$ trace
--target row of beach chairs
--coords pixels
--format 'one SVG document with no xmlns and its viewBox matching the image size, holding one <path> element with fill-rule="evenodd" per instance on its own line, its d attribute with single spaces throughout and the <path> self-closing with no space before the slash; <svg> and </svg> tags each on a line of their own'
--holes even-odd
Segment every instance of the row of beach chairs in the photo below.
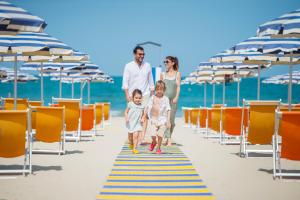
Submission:
<svg viewBox="0 0 300 200">
<path fill-rule="evenodd" d="M 32 173 L 32 153 L 50 153 L 65 154 L 65 142 L 70 140 L 78 142 L 87 137 L 94 139 L 99 131 L 103 130 L 105 125 L 110 123 L 110 103 L 106 102 L 82 105 L 81 99 L 72 99 L 52 98 L 52 103 L 47 106 L 42 106 L 42 103 L 38 101 L 29 101 L 26 99 L 17 99 L 17 109 L 14 111 L 14 100 L 10 98 L 2 98 L 2 108 L 0 111 L 0 158 L 15 158 L 20 156 L 24 156 L 24 165 L 22 170 L 10 169 L 0 170 L 0 174 L 21 173 Z M 36 149 L 32 147 L 35 142 L 39 142 L 48 143 L 52 149 Z M 54 149 L 49 143 L 58 143 L 58 149 Z"/>
<path fill-rule="evenodd" d="M 205 138 L 214 138 L 218 140 L 220 144 L 228 145 L 229 144 L 235 144 L 240 146 L 239 156 L 247 158 L 252 155 L 267 154 L 272 154 L 273 158 L 273 175 L 274 179 L 277 177 L 289 176 L 295 177 L 300 176 L 300 173 L 282 173 L 281 159 L 286 159 L 296 161 L 300 161 L 300 104 L 296 104 L 289 110 L 287 105 L 281 103 L 281 101 L 251 101 L 243 100 L 243 107 L 227 107 L 226 105 L 216 104 L 209 108 L 199 107 L 201 108 L 196 108 L 182 107 L 183 111 L 185 126 L 194 128 L 194 131 L 202 133 Z"/>
</svg>

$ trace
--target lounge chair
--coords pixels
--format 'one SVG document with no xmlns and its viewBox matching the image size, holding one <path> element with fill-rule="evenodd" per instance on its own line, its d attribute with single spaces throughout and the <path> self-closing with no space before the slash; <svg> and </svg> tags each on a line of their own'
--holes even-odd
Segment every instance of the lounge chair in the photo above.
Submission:
<svg viewBox="0 0 300 200">
<path fill-rule="evenodd" d="M 183 114 L 184 118 L 184 127 L 190 127 L 191 126 L 190 119 L 190 112 L 192 108 L 188 107 L 182 107 Z"/>
<path fill-rule="evenodd" d="M 90 105 L 86 105 L 82 107 L 81 124 L 81 137 L 94 137 L 96 136 L 95 119 L 95 105 L 91 104 Z"/>
<path fill-rule="evenodd" d="M 109 102 L 103 102 L 104 106 L 103 108 L 104 120 L 105 124 L 110 125 L 111 123 L 111 109 L 110 111 L 111 103 Z"/>
<path fill-rule="evenodd" d="M 95 123 L 96 135 L 98 130 L 103 130 L 104 128 L 104 111 L 103 113 L 104 108 L 104 104 L 102 103 L 95 103 Z"/>
<path fill-rule="evenodd" d="M 243 156 L 248 157 L 248 153 L 272 153 L 272 149 L 248 149 L 249 144 L 252 144 L 258 147 L 258 145 L 272 145 L 272 136 L 274 132 L 275 120 L 275 111 L 278 107 L 280 105 L 280 101 L 249 101 L 243 100 L 243 108 L 242 121 L 244 121 L 244 116 L 246 116 L 246 112 L 248 112 L 249 119 L 247 125 L 249 130 L 243 131 L 242 138 L 240 144 L 240 155 Z"/>
<path fill-rule="evenodd" d="M 5 158 L 15 158 L 20 156 L 24 156 L 24 163 L 22 169 L 6 169 L 0 170 L 0 174 L 32 173 L 32 140 L 30 126 L 31 123 L 30 120 L 29 110 L 18 111 L 12 110 L 1 110 L 0 113 L 0 157 Z"/>
<path fill-rule="evenodd" d="M 35 128 L 36 114 L 34 107 L 41 106 L 42 106 L 42 102 L 40 101 L 29 101 L 29 105 L 31 109 L 30 108 L 31 112 L 31 123 L 32 121 L 31 127 L 34 131 Z"/>
<path fill-rule="evenodd" d="M 243 108 L 241 107 L 223 107 L 222 110 L 222 118 L 221 139 L 221 144 L 240 144 L 240 142 L 242 135 L 242 131 L 246 131 L 247 127 L 248 117 L 248 112 L 246 111 L 242 123 L 242 118 Z"/>
<path fill-rule="evenodd" d="M 36 128 L 34 137 L 36 141 L 38 141 L 46 143 L 56 143 L 60 144 L 57 150 L 45 149 L 34 149 L 33 147 L 33 153 L 52 153 L 65 154 L 65 129 L 64 127 L 65 111 L 64 107 L 50 107 L 40 106 L 38 107 L 34 107 L 36 115 L 36 119 L 35 126 Z"/>
<path fill-rule="evenodd" d="M 220 139 L 221 126 L 221 122 L 222 116 L 221 107 L 217 107 L 213 108 L 210 108 L 208 111 L 208 128 L 206 136 L 206 138 L 216 138 Z"/>
<path fill-rule="evenodd" d="M 194 128 L 194 130 L 197 130 L 199 126 L 198 121 L 199 123 L 199 115 L 200 109 L 198 108 L 192 108 L 189 113 L 190 113 L 190 123 L 192 128 Z"/>
<path fill-rule="evenodd" d="M 284 159 L 296 161 L 300 161 L 300 111 L 294 111 L 291 112 L 287 111 L 281 111 L 277 110 L 276 113 L 275 129 L 273 137 L 273 175 L 274 179 L 277 177 L 285 177 L 289 176 L 296 177 L 296 176 L 300 177 L 300 172 L 296 173 L 297 172 L 282 172 L 281 163 L 283 158 Z M 281 145 L 279 144 L 281 140 Z"/>
<path fill-rule="evenodd" d="M 3 100 L 2 98 L 4 110 L 14 110 L 14 99 L 12 98 L 4 98 Z M 21 98 L 17 99 L 17 106 L 16 110 L 27 110 L 28 108 L 28 100 L 26 99 L 19 99 Z"/>
<path fill-rule="evenodd" d="M 199 111 L 199 119 L 198 117 L 199 121 L 198 119 L 199 129 L 197 129 L 201 132 L 205 133 L 207 128 L 207 108 L 200 108 Z"/>
<path fill-rule="evenodd" d="M 81 107 L 81 99 L 70 99 L 56 98 L 52 98 L 52 103 L 55 106 L 65 107 L 65 129 L 66 133 L 65 139 L 67 140 L 71 140 L 80 141 L 81 133 L 81 116 L 82 112 Z"/>
</svg>

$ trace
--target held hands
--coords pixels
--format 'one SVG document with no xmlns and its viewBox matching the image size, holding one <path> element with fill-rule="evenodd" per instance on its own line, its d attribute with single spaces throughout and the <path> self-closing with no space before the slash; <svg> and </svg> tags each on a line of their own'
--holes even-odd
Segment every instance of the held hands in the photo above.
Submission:
<svg viewBox="0 0 300 200">
<path fill-rule="evenodd" d="M 168 121 L 166 124 L 166 126 L 168 129 L 171 128 L 171 123 Z"/>
<path fill-rule="evenodd" d="M 178 102 L 178 98 L 175 97 L 172 101 L 173 104 L 176 104 Z"/>
<path fill-rule="evenodd" d="M 132 100 L 132 98 L 128 96 L 129 97 L 126 97 L 127 102 L 133 101 Z"/>
</svg>

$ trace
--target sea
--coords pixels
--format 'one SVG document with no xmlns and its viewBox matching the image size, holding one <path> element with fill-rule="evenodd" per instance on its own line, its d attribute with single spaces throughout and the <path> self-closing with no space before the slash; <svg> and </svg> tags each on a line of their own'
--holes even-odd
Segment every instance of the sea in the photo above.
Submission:
<svg viewBox="0 0 300 200">
<path fill-rule="evenodd" d="M 125 95 L 121 88 L 122 80 L 122 76 L 114 76 L 114 83 L 91 83 L 91 90 L 90 103 L 99 102 L 111 102 L 112 116 L 122 116 L 126 107 Z M 177 116 L 182 116 L 182 107 L 195 107 L 204 106 L 204 85 L 182 85 L 179 101 Z M 287 102 L 288 85 L 283 85 L 267 84 L 261 83 L 261 100 L 277 100 L 281 99 L 282 102 Z M 40 100 L 40 80 L 34 82 L 18 83 L 18 98 L 27 98 L 30 100 Z M 244 78 L 240 84 L 240 105 L 242 105 L 242 99 L 251 100 L 256 100 L 257 96 L 257 78 Z M 51 101 L 52 97 L 58 97 L 59 93 L 59 81 L 51 81 L 49 77 L 44 77 L 44 94 L 45 106 L 52 102 Z M 226 83 L 225 101 L 228 106 L 237 106 L 237 83 Z M 0 83 L 0 97 L 13 97 L 13 82 L 7 83 Z M 292 103 L 300 103 L 300 85 L 293 85 L 293 92 Z M 215 104 L 222 103 L 222 84 L 220 85 L 216 85 L 215 90 Z M 71 98 L 71 84 L 63 83 L 62 92 L 62 98 Z M 209 107 L 212 103 L 212 85 L 207 85 L 207 104 Z M 80 98 L 80 84 L 75 82 L 74 91 L 74 98 Z M 85 86 L 83 93 L 83 103 L 87 103 L 87 86 Z"/>
</svg>

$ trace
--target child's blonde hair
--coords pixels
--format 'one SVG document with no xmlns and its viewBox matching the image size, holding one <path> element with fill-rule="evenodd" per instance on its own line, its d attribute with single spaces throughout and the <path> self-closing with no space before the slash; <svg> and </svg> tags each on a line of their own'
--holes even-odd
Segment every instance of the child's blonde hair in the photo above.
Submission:
<svg viewBox="0 0 300 200">
<path fill-rule="evenodd" d="M 165 81 L 160 80 L 156 82 L 155 90 L 159 89 L 159 88 L 163 89 L 164 92 L 166 90 L 166 86 L 164 82 Z"/>
</svg>

